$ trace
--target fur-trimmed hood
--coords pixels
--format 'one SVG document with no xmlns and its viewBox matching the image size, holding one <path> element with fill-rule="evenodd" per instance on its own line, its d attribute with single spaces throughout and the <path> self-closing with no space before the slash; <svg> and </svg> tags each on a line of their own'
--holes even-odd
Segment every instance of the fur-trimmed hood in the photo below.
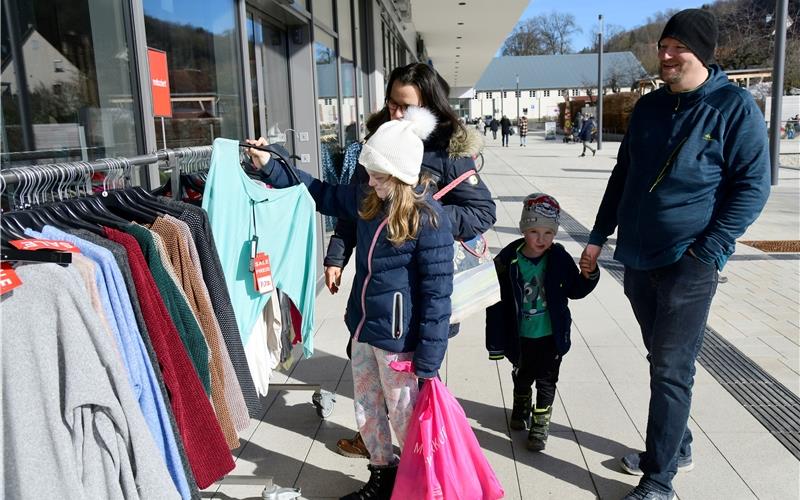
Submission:
<svg viewBox="0 0 800 500">
<path fill-rule="evenodd" d="M 448 153 L 451 158 L 474 157 L 478 155 L 482 150 L 484 146 L 484 140 L 482 135 L 474 128 L 469 127 L 464 129 L 467 133 L 461 132 L 454 133 L 451 137 L 449 142 Z"/>
</svg>

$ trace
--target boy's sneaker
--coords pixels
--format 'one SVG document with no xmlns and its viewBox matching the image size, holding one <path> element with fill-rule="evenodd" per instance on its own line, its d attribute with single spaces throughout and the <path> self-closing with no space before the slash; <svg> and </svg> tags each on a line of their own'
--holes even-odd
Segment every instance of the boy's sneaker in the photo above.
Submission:
<svg viewBox="0 0 800 500">
<path fill-rule="evenodd" d="M 345 457 L 354 458 L 365 458 L 369 459 L 370 455 L 362 438 L 359 432 L 351 439 L 342 439 L 338 440 L 337 445 L 338 452 Z"/>
<path fill-rule="evenodd" d="M 675 497 L 674 490 L 667 493 L 654 490 L 644 486 L 639 485 L 628 493 L 622 500 L 673 500 Z"/>
<path fill-rule="evenodd" d="M 640 467 L 641 457 L 642 453 L 631 453 L 621 458 L 620 464 L 623 471 L 631 475 L 642 476 L 643 472 Z M 695 467 L 691 456 L 687 456 L 678 458 L 677 472 L 689 472 Z"/>
</svg>

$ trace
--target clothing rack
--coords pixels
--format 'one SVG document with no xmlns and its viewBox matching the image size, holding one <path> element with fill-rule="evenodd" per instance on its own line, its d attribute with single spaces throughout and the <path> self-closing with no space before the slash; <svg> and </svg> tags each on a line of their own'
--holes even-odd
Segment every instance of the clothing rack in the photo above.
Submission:
<svg viewBox="0 0 800 500">
<path fill-rule="evenodd" d="M 207 170 L 212 151 L 212 146 L 196 146 L 171 149 L 163 149 L 150 154 L 129 157 L 107 158 L 89 162 L 84 161 L 12 167 L 0 171 L 0 197 L 4 194 L 7 186 L 23 184 L 27 192 L 29 185 L 35 193 L 23 193 L 25 197 L 35 196 L 37 204 L 40 186 L 32 186 L 44 178 L 48 183 L 43 187 L 46 191 L 55 188 L 63 177 L 64 181 L 71 179 L 78 181 L 83 176 L 89 180 L 94 173 L 111 172 L 129 180 L 132 168 L 142 166 L 157 164 L 160 170 L 170 170 L 171 191 L 173 199 L 178 199 L 180 192 L 180 173 Z M 324 419 L 331 415 L 336 398 L 335 394 L 321 389 L 321 384 L 282 383 L 284 384 L 270 384 L 270 388 L 279 391 L 313 391 L 312 402 L 319 417 Z M 267 148 L 256 147 L 256 149 L 271 150 Z"/>
<path fill-rule="evenodd" d="M 175 198 L 179 185 L 182 160 L 197 163 L 210 160 L 212 146 L 207 146 L 191 147 L 159 150 L 153 153 L 130 157 L 107 158 L 91 161 L 82 161 L 13 167 L 1 170 L 2 181 L 6 186 L 20 183 L 27 172 L 42 171 L 54 171 L 68 173 L 91 174 L 110 171 L 119 168 L 129 170 L 134 167 L 157 164 L 160 170 L 171 170 L 171 181 L 173 194 Z"/>
<path fill-rule="evenodd" d="M 180 174 L 207 170 L 212 151 L 212 146 L 201 146 L 172 149 L 165 149 L 149 154 L 130 157 L 108 158 L 91 161 L 82 161 L 13 167 L 0 170 L 0 198 L 5 193 L 8 186 L 15 185 L 24 192 L 14 194 L 23 206 L 27 200 L 39 205 L 39 195 L 58 189 L 58 198 L 62 199 L 61 185 L 65 183 L 77 183 L 79 195 L 81 181 L 85 182 L 85 190 L 87 194 L 91 193 L 91 176 L 102 171 L 111 173 L 109 182 L 111 187 L 121 180 L 130 182 L 132 169 L 136 167 L 157 164 L 159 170 L 170 170 L 170 178 L 172 197 L 177 200 L 180 195 Z M 284 383 L 270 385 L 270 389 L 277 391 L 313 391 L 311 401 L 319 417 L 325 419 L 332 414 L 336 398 L 336 394 L 322 389 L 320 384 Z M 267 499 L 270 493 L 281 492 L 284 498 L 294 498 L 300 495 L 300 490 L 292 488 L 278 488 L 273 485 L 271 476 L 263 479 L 243 476 L 229 475 L 225 479 L 226 484 L 243 485 L 254 484 L 266 484 L 262 496 Z M 57 195 L 51 194 L 53 202 Z M 41 201 L 46 202 L 47 198 L 43 196 Z"/>
<path fill-rule="evenodd" d="M 195 147 L 190 147 L 162 150 L 166 153 L 167 157 L 165 162 L 159 165 L 159 170 L 169 170 L 172 198 L 176 201 L 180 196 L 180 174 L 184 173 L 208 170 L 210 160 L 212 151 L 212 146 L 199 146 Z"/>
</svg>

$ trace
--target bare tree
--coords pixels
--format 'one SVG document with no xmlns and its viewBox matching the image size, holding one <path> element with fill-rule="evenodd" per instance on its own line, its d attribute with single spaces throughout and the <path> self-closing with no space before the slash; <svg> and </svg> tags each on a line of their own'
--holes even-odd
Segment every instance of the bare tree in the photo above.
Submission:
<svg viewBox="0 0 800 500">
<path fill-rule="evenodd" d="M 501 50 L 502 55 L 540 55 L 563 54 L 572 53 L 571 37 L 582 31 L 577 24 L 574 15 L 556 12 L 548 14 L 542 14 L 519 23 L 505 41 Z"/>
<path fill-rule="evenodd" d="M 543 55 L 543 43 L 539 27 L 535 18 L 530 18 L 517 24 L 511 33 L 506 39 L 500 52 L 504 56 Z"/>
<path fill-rule="evenodd" d="M 545 43 L 545 49 L 548 54 L 562 54 L 571 53 L 572 49 L 570 40 L 573 34 L 583 32 L 578 26 L 573 14 L 553 12 L 546 16 L 541 16 L 541 23 L 542 33 Z"/>
</svg>

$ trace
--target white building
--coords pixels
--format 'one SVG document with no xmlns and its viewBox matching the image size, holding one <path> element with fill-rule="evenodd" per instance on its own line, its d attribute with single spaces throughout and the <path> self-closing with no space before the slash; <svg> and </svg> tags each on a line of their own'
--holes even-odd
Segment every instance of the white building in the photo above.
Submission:
<svg viewBox="0 0 800 500">
<path fill-rule="evenodd" d="M 507 56 L 494 58 L 473 88 L 460 95 L 459 106 L 462 116 L 469 119 L 481 117 L 505 115 L 514 120 L 526 109 L 530 120 L 558 116 L 558 104 L 565 101 L 567 97 L 597 95 L 598 54 L 569 54 L 564 55 L 524 56 Z M 636 81 L 646 74 L 644 68 L 631 52 L 604 53 L 604 93 L 629 91 Z"/>
</svg>

